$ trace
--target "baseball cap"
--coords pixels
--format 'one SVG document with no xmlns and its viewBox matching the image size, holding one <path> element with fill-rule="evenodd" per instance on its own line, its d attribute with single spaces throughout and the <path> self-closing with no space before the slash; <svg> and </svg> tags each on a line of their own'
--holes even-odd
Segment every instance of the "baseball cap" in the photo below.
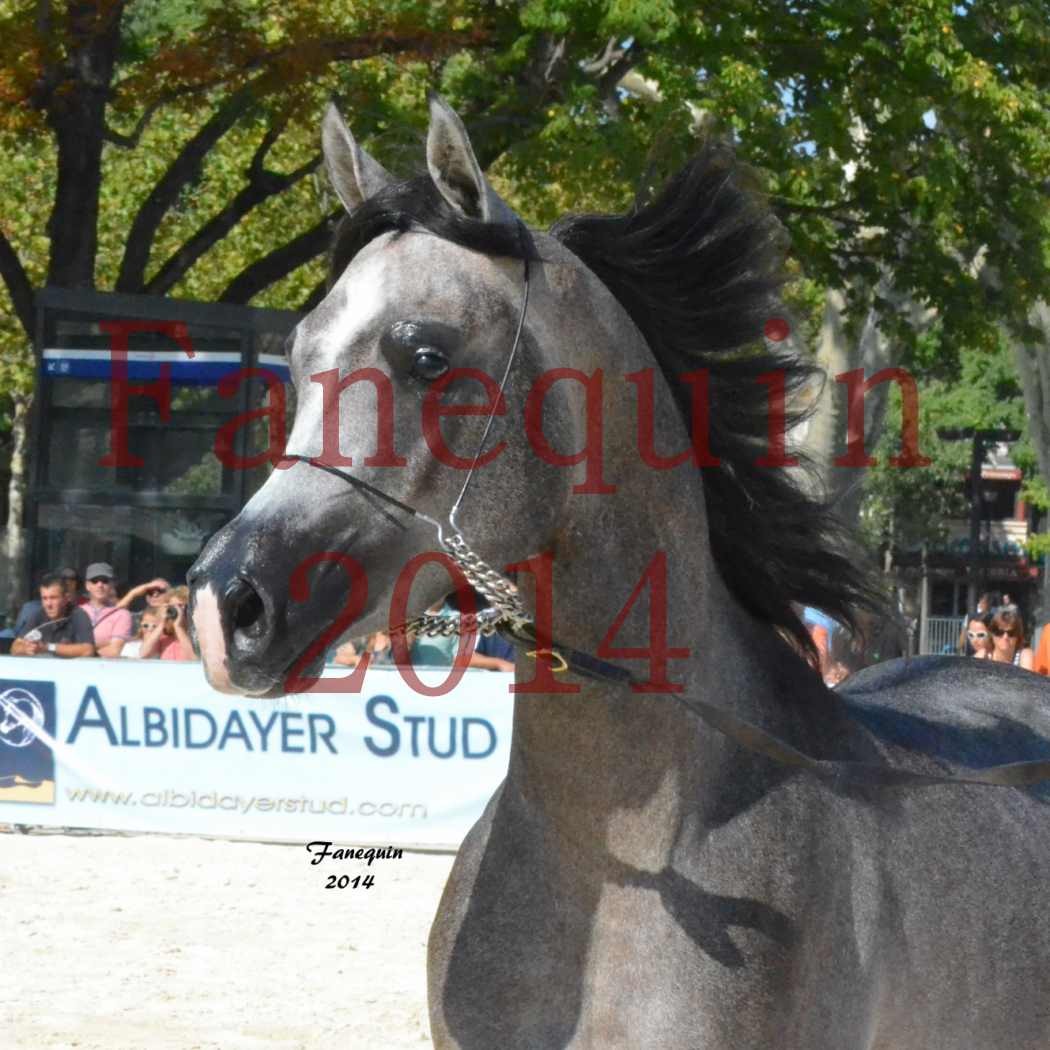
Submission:
<svg viewBox="0 0 1050 1050">
<path fill-rule="evenodd" d="M 106 577 L 113 579 L 115 576 L 112 566 L 107 563 L 90 563 L 86 569 L 84 579 L 91 580 L 97 577 Z"/>
</svg>

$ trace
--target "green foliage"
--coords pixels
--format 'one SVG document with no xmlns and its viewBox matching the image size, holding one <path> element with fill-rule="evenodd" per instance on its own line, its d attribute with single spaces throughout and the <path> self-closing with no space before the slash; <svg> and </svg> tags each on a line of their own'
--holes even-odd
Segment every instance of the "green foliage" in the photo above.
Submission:
<svg viewBox="0 0 1050 1050">
<path fill-rule="evenodd" d="M 248 83 L 254 101 L 205 156 L 158 228 L 145 278 L 150 278 L 249 184 L 252 156 L 271 130 L 277 137 L 263 164 L 269 173 L 291 173 L 316 155 L 320 112 L 335 93 L 358 137 L 395 171 L 412 171 L 425 116 L 425 91 L 437 86 L 463 114 L 495 185 L 529 221 L 544 226 L 566 211 L 622 209 L 676 168 L 707 134 L 731 137 L 791 235 L 790 268 L 801 278 L 791 301 L 807 335 L 815 332 L 823 288 L 847 288 L 855 316 L 877 298 L 880 279 L 891 276 L 896 290 L 938 311 L 938 335 L 917 337 L 903 312 L 887 320 L 912 369 L 938 383 L 934 404 L 964 369 L 962 356 L 983 351 L 997 359 L 997 325 L 1022 319 L 1039 290 L 1050 286 L 1050 212 L 1044 201 L 1050 163 L 1050 25 L 1044 0 L 856 4 L 855 0 L 788 5 L 760 0 L 703 0 L 684 7 L 665 0 L 528 0 L 523 6 L 460 0 L 318 0 L 309 4 L 274 4 L 266 0 L 131 0 L 126 7 L 107 114 L 109 126 L 135 146 L 107 144 L 103 153 L 96 285 L 113 287 L 134 216 L 187 142 Z M 75 43 L 64 24 L 65 4 L 53 2 L 51 35 L 40 33 L 39 5 L 0 0 L 0 225 L 35 287 L 43 283 L 49 264 L 48 222 L 55 197 L 55 152 L 41 86 L 51 73 L 63 75 Z M 213 301 L 238 273 L 318 222 L 334 205 L 320 177 L 307 177 L 252 209 L 176 282 L 170 295 Z M 25 343 L 4 290 L 0 295 L 0 396 L 32 381 Z M 263 289 L 253 301 L 261 305 L 297 307 L 321 279 L 324 260 L 314 258 Z M 983 415 L 960 390 L 944 416 Z M 996 286 L 977 279 L 980 258 L 996 269 Z"/>
<path fill-rule="evenodd" d="M 1023 471 L 1035 471 L 1034 456 L 1028 440 L 1024 401 L 1008 347 L 1000 343 L 991 350 L 973 349 L 961 351 L 943 346 L 944 328 L 939 325 L 922 339 L 925 354 L 940 362 L 942 371 L 919 381 L 919 446 L 922 453 L 933 461 L 930 466 L 902 469 L 889 465 L 889 457 L 900 453 L 902 399 L 895 384 L 891 397 L 886 428 L 874 454 L 878 464 L 868 470 L 862 516 L 862 533 L 874 549 L 888 542 L 905 549 L 943 540 L 949 520 L 967 519 L 970 505 L 966 489 L 971 457 L 971 441 L 941 438 L 940 432 L 949 430 L 1006 428 L 1021 431 L 1021 440 L 1012 446 L 1012 459 Z M 944 365 L 947 358 L 958 364 L 954 374 L 945 374 Z M 1029 475 L 1029 489 L 1037 479 Z"/>
</svg>

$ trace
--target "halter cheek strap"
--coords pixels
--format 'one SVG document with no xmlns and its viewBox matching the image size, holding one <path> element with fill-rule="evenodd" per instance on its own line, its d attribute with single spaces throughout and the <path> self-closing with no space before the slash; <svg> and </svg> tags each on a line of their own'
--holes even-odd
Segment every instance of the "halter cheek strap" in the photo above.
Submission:
<svg viewBox="0 0 1050 1050">
<path fill-rule="evenodd" d="M 480 461 L 486 450 L 486 445 L 496 414 L 498 406 L 501 401 L 517 356 L 529 303 L 531 239 L 524 224 L 519 219 L 517 229 L 523 257 L 523 287 L 522 300 L 515 334 L 492 408 L 489 414 L 474 458 L 468 471 L 460 492 L 449 513 L 448 520 L 454 534 L 461 537 L 456 517 Z"/>
</svg>

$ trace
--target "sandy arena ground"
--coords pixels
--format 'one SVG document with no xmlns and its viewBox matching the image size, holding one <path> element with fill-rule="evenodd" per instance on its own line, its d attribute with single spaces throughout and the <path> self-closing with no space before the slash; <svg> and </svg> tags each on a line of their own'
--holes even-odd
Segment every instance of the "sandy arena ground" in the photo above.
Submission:
<svg viewBox="0 0 1050 1050">
<path fill-rule="evenodd" d="M 0 1042 L 6 1050 L 212 1050 L 322 1048 L 329 1050 L 417 1050 L 430 1046 L 425 993 L 425 946 L 429 925 L 453 859 L 452 854 L 405 853 L 401 860 L 310 863 L 305 847 L 216 841 L 190 837 L 41 832 L 0 834 L 0 940 L 6 964 L 0 1006 Z M 372 888 L 324 889 L 329 874 L 373 874 Z"/>
</svg>

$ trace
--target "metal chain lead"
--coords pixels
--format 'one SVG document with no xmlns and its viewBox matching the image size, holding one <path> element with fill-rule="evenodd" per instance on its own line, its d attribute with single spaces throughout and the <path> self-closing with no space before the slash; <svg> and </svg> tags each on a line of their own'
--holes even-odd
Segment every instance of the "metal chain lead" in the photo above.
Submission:
<svg viewBox="0 0 1050 1050">
<path fill-rule="evenodd" d="M 492 568 L 472 550 L 459 533 L 446 539 L 445 544 L 450 556 L 461 569 L 472 587 L 486 598 L 490 605 L 502 613 L 506 619 L 528 621 L 530 617 L 521 602 L 516 586 L 507 578 Z"/>
<path fill-rule="evenodd" d="M 476 614 L 464 614 L 454 617 L 431 613 L 425 613 L 392 629 L 391 633 L 449 637 L 455 634 L 476 632 L 484 637 L 496 633 L 503 622 L 519 627 L 531 623 L 531 618 L 521 602 L 515 584 L 488 565 L 477 553 L 472 550 L 459 533 L 443 538 L 442 542 L 449 555 L 461 570 L 471 587 L 489 602 L 490 607 Z"/>
</svg>

